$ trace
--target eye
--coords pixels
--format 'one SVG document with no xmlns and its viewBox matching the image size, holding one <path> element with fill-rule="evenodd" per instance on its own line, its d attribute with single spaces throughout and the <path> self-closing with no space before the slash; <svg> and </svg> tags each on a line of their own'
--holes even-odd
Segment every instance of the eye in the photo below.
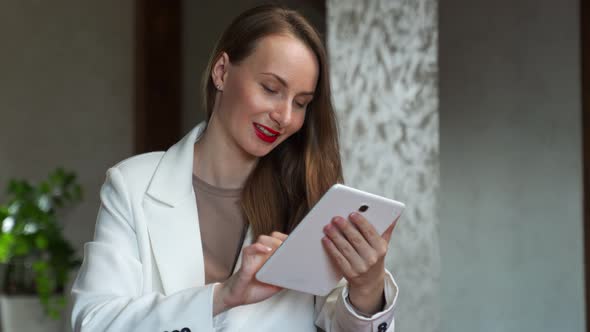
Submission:
<svg viewBox="0 0 590 332">
<path fill-rule="evenodd" d="M 310 100 L 306 100 L 302 102 L 300 101 L 295 100 L 293 101 L 296 107 L 302 109 L 306 109 L 310 102 Z"/>
<path fill-rule="evenodd" d="M 275 94 L 278 92 L 270 88 L 263 84 L 261 84 L 261 85 L 265 91 L 271 94 Z"/>
</svg>

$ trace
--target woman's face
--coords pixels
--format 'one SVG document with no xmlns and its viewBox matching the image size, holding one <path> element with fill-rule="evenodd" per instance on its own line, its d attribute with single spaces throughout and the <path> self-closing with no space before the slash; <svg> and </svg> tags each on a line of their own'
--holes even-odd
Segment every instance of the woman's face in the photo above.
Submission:
<svg viewBox="0 0 590 332">
<path fill-rule="evenodd" d="M 223 91 L 217 94 L 213 117 L 217 117 L 220 126 L 227 137 L 247 154 L 257 157 L 263 156 L 300 129 L 303 125 L 307 106 L 313 97 L 320 68 L 313 52 L 299 40 L 289 35 L 270 35 L 259 40 L 253 52 L 239 64 L 233 64 L 225 52 L 212 69 L 212 81 Z"/>
</svg>

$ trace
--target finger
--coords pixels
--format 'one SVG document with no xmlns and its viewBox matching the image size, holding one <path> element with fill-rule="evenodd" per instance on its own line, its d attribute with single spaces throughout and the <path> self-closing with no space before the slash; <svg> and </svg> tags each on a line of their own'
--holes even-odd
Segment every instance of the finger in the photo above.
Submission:
<svg viewBox="0 0 590 332">
<path fill-rule="evenodd" d="M 355 212 L 350 214 L 350 219 L 362 234 L 371 247 L 376 248 L 379 246 L 382 239 L 372 224 L 370 224 L 364 216 Z"/>
<path fill-rule="evenodd" d="M 282 244 L 282 240 L 280 240 L 274 237 L 264 235 L 260 235 L 257 240 L 257 243 L 260 243 L 272 249 L 273 250 L 277 248 Z"/>
<path fill-rule="evenodd" d="M 243 258 L 241 268 L 245 273 L 247 277 L 252 276 L 259 269 L 269 256 L 272 251 L 272 248 L 268 247 L 263 244 L 259 243 L 255 243 L 248 246 L 243 249 Z"/>
<path fill-rule="evenodd" d="M 275 231 L 271 233 L 271 237 L 277 238 L 278 239 L 284 242 L 288 237 L 288 235 L 280 232 Z"/>
<path fill-rule="evenodd" d="M 351 266 L 347 259 L 343 256 L 339 250 L 333 242 L 329 237 L 326 236 L 322 238 L 322 243 L 332 261 L 336 266 L 343 274 L 345 276 L 349 277 L 355 273 Z"/>
<path fill-rule="evenodd" d="M 264 287 L 268 288 L 269 291 L 276 292 L 283 290 L 283 288 L 279 286 L 274 285 L 262 282 L 257 279 L 255 279 L 258 284 L 263 285 L 264 285 Z"/>
<path fill-rule="evenodd" d="M 388 243 L 389 243 L 394 229 L 397 224 L 397 223 L 399 219 L 399 215 L 393 222 L 385 231 L 382 235 L 382 238 Z"/>
<path fill-rule="evenodd" d="M 369 265 L 373 265 L 376 261 L 378 259 L 376 251 L 374 249 L 364 236 L 358 229 L 354 224 L 345 219 L 340 217 L 335 217 L 333 222 L 339 229 L 344 235 L 348 241 L 353 246 L 356 251 Z M 364 222 L 368 224 L 365 219 Z M 359 217 L 364 219 L 362 216 Z"/>
<path fill-rule="evenodd" d="M 351 221 L 355 223 L 353 224 L 358 227 L 359 231 L 364 235 L 371 249 L 370 251 L 365 251 L 368 253 L 364 257 L 366 262 L 371 266 L 378 262 L 378 260 L 385 256 L 388 248 L 387 243 L 377 232 L 373 225 L 369 223 L 367 219 L 362 215 L 358 213 L 354 212 L 350 216 Z"/>
<path fill-rule="evenodd" d="M 248 256 L 249 257 L 254 257 L 261 254 L 266 255 L 267 255 L 271 253 L 273 249 L 261 243 L 254 243 L 244 248 L 243 251 L 244 255 Z"/>
<path fill-rule="evenodd" d="M 336 226 L 331 223 L 324 228 L 325 233 L 339 251 L 346 259 L 350 264 L 355 271 L 363 272 L 367 270 L 367 267 L 364 260 L 355 249 L 353 246 L 345 237 Z"/>
</svg>

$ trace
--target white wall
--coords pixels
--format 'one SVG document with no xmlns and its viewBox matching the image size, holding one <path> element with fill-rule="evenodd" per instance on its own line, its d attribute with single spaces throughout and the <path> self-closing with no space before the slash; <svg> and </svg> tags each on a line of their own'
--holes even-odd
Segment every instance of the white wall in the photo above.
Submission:
<svg viewBox="0 0 590 332">
<path fill-rule="evenodd" d="M 67 214 L 65 232 L 78 248 L 92 238 L 99 202 L 98 195 L 100 186 L 104 181 L 107 168 L 132 153 L 133 31 L 133 1 L 81 1 L 61 0 L 53 1 L 11 0 L 0 2 L 0 39 L 2 43 L 0 59 L 0 184 L 3 198 L 6 181 L 12 177 L 22 177 L 37 181 L 44 178 L 51 169 L 60 166 L 76 171 L 85 190 L 85 201 Z"/>
<path fill-rule="evenodd" d="M 441 331 L 545 331 L 584 332 L 583 242 L 582 237 L 582 189 L 579 16 L 577 0 L 497 1 L 447 0 L 440 3 L 440 82 L 441 188 L 442 322 Z"/>
</svg>

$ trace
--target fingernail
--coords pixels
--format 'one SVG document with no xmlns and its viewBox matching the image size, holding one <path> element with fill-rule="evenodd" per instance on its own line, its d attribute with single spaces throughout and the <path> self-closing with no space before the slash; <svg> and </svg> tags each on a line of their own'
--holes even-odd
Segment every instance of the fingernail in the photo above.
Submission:
<svg viewBox="0 0 590 332">
<path fill-rule="evenodd" d="M 360 215 L 356 212 L 352 212 L 350 215 L 350 218 L 356 220 L 359 216 Z"/>
</svg>

